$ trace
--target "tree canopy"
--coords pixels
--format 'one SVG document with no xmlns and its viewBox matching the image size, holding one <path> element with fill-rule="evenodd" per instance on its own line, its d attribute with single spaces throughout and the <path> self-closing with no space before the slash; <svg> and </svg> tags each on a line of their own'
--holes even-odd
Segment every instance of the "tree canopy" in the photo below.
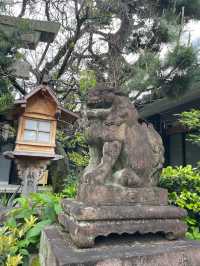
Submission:
<svg viewBox="0 0 200 266">
<path fill-rule="evenodd" d="M 40 83 L 47 76 L 60 99 L 66 104 L 70 101 L 80 100 L 85 91 L 97 81 L 105 82 L 113 86 L 120 86 L 129 93 L 133 91 L 138 93 L 131 94 L 135 100 L 143 91 L 149 91 L 159 95 L 168 95 L 174 97 L 192 87 L 193 83 L 198 81 L 199 66 L 197 58 L 198 51 L 191 46 L 190 38 L 184 44 L 181 39 L 185 24 L 192 19 L 198 20 L 200 16 L 200 0 L 194 0 L 189 1 L 181 0 L 98 0 L 24 0 L 16 4 L 20 11 L 17 15 L 16 6 L 12 3 L 7 9 L 20 17 L 37 18 L 49 21 L 55 21 L 61 24 L 60 31 L 54 44 L 40 45 L 34 54 L 29 51 L 21 51 L 24 60 L 29 62 L 31 66 L 32 79 L 25 84 L 24 88 L 29 88 L 32 83 Z M 165 58 L 161 59 L 162 49 L 166 43 L 169 47 L 169 51 Z M 27 93 L 20 89 L 20 83 L 13 79 L 11 84 L 22 93 Z"/>
<path fill-rule="evenodd" d="M 17 88 L 19 92 L 24 92 L 24 91 L 19 85 L 15 79 L 15 78 L 11 70 L 11 66 L 16 60 L 19 54 L 18 52 L 18 48 L 20 47 L 21 40 L 20 36 L 21 34 L 19 30 L 17 29 L 14 30 L 11 35 L 6 34 L 1 28 L 0 31 L 0 112 L 2 112 L 12 103 L 14 99 L 13 90 L 14 86 L 13 85 Z M 5 7 L 1 1 L 0 4 L 0 14 L 3 13 Z"/>
</svg>

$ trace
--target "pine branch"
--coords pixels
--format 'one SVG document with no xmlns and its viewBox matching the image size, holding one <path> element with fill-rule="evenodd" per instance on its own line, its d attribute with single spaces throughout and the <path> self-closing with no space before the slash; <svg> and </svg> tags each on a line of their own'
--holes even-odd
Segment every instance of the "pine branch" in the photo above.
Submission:
<svg viewBox="0 0 200 266">
<path fill-rule="evenodd" d="M 9 79 L 12 84 L 15 88 L 16 89 L 23 95 L 26 95 L 27 94 L 26 90 L 21 87 L 14 77 L 9 77 Z"/>
<path fill-rule="evenodd" d="M 27 6 L 28 2 L 28 0 L 23 0 L 20 14 L 19 13 L 18 17 L 23 17 L 26 11 Z"/>
</svg>

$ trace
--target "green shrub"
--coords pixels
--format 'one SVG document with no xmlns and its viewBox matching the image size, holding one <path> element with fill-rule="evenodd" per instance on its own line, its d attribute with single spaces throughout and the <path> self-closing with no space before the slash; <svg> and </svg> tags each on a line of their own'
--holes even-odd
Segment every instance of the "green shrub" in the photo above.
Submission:
<svg viewBox="0 0 200 266">
<path fill-rule="evenodd" d="M 77 186 L 78 186 L 76 181 L 69 183 L 63 191 L 62 190 L 61 197 L 70 198 L 75 198 L 75 197 L 77 193 Z"/>
<path fill-rule="evenodd" d="M 61 197 L 58 196 L 51 193 L 32 193 L 28 198 L 24 197 L 17 198 L 15 202 L 18 206 L 9 211 L 7 215 L 7 219 L 3 225 L 0 230 L 0 265 L 6 265 L 10 266 L 25 265 L 30 253 L 36 252 L 38 251 L 40 236 L 41 232 L 44 227 L 53 223 L 57 221 L 57 216 L 61 211 L 60 201 Z"/>
<path fill-rule="evenodd" d="M 7 212 L 7 218 L 2 227 L 0 227 L 0 265 L 14 266 L 23 265 L 28 265 L 30 254 L 38 252 L 40 237 L 41 232 L 45 226 L 52 224 L 57 222 L 57 218 L 58 214 L 62 211 L 60 203 L 61 199 L 65 197 L 74 198 L 76 194 L 77 190 L 77 178 L 73 177 L 70 181 L 66 186 L 62 193 L 58 194 L 54 194 L 49 192 L 41 193 L 33 193 L 28 196 L 30 197 L 20 197 L 14 200 L 14 204 L 16 207 Z M 38 265 L 37 259 L 35 259 L 33 264 Z"/>
<path fill-rule="evenodd" d="M 188 140 L 192 143 L 196 143 L 194 144 L 200 145 L 200 109 L 191 109 L 190 111 L 186 111 L 181 113 L 180 115 L 180 119 L 179 120 L 181 124 L 190 130 L 188 137 Z"/>
<path fill-rule="evenodd" d="M 200 173 L 198 169 L 194 168 L 190 165 L 185 166 L 187 167 L 181 167 L 183 166 L 172 168 L 174 167 L 169 166 L 163 170 L 160 181 L 160 186 L 169 190 L 169 201 L 170 203 L 180 207 L 186 209 L 188 213 L 188 217 L 186 219 L 188 226 L 188 230 L 187 237 L 191 239 L 200 239 L 200 234 L 199 230 L 200 226 Z"/>
</svg>

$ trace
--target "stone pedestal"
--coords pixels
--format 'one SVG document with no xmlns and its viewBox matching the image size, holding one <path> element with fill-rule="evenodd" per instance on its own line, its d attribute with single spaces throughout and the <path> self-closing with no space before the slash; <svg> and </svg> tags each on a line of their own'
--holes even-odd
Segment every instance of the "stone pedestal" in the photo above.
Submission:
<svg viewBox="0 0 200 266">
<path fill-rule="evenodd" d="M 152 206 L 167 205 L 168 203 L 168 190 L 156 187 L 150 187 L 132 188 L 114 185 L 90 185 L 83 182 L 79 187 L 79 189 L 77 197 L 77 201 L 87 203 L 85 204 L 98 206 L 105 205 L 154 205 Z"/>
<path fill-rule="evenodd" d="M 16 159 L 16 162 L 18 173 L 19 178 L 22 180 L 22 195 L 27 196 L 30 194 L 28 193 L 37 192 L 37 189 L 38 181 L 40 177 L 45 171 L 48 165 L 49 161 L 50 160 L 45 159 L 41 159 L 29 158 L 20 158 Z"/>
<path fill-rule="evenodd" d="M 40 247 L 40 260 L 41 266 L 117 266 L 200 266 L 200 242 L 194 241 L 187 241 L 183 240 L 175 241 L 169 241 L 158 238 L 153 239 L 149 236 L 142 239 L 135 237 L 132 239 L 127 237 L 119 239 L 115 239 L 114 236 L 109 238 L 109 241 L 99 240 L 94 248 L 81 250 L 74 246 L 68 234 L 63 234 L 59 227 L 55 226 L 48 227 L 42 233 Z"/>
<path fill-rule="evenodd" d="M 80 248 L 94 247 L 95 239 L 99 236 L 107 236 L 112 233 L 121 234 L 125 233 L 132 234 L 138 233 L 142 234 L 153 233 L 161 233 L 168 239 L 177 239 L 183 237 L 187 231 L 187 227 L 182 220 L 186 217 L 187 213 L 185 210 L 172 206 L 168 206 L 168 194 L 167 190 L 157 187 L 129 188 L 121 186 L 111 185 L 90 185 L 82 183 L 79 188 L 77 200 L 70 200 L 64 199 L 62 203 L 63 211 L 59 216 L 59 221 L 64 227 L 71 237 L 75 245 Z"/>
<path fill-rule="evenodd" d="M 158 182 L 164 159 L 164 150 L 161 138 L 151 125 L 141 120 L 134 106 L 123 93 L 115 88 L 106 88 L 99 86 L 93 90 L 89 91 L 86 103 L 86 135 L 88 140 L 90 153 L 90 161 L 81 178 L 76 200 L 62 200 L 63 211 L 58 218 L 65 231 L 64 237 L 60 230 L 55 227 L 43 230 L 40 253 L 42 266 L 62 266 L 66 265 L 93 266 L 175 266 L 200 266 L 200 244 L 195 242 L 189 242 L 181 240 L 185 235 L 187 228 L 183 220 L 188 213 L 180 208 L 168 206 L 168 194 L 166 190 L 156 187 Z M 98 244 L 99 238 L 106 239 L 107 244 Z M 110 238 L 115 235 L 119 239 L 113 242 Z M 125 242 L 121 241 L 125 234 Z"/>
<path fill-rule="evenodd" d="M 115 205 L 114 203 L 111 205 L 102 205 L 98 206 L 85 204 L 77 201 L 65 199 L 62 203 L 63 211 L 59 216 L 59 221 L 70 235 L 75 245 L 80 248 L 84 248 L 93 247 L 95 243 L 95 239 L 99 236 L 107 236 L 112 233 L 121 234 L 126 233 L 131 234 L 138 233 L 142 234 L 153 233 L 162 233 L 169 239 L 177 239 L 183 237 L 187 229 L 187 227 L 181 219 L 187 215 L 186 211 L 176 207 L 159 205 L 155 206 L 151 205 Z"/>
</svg>

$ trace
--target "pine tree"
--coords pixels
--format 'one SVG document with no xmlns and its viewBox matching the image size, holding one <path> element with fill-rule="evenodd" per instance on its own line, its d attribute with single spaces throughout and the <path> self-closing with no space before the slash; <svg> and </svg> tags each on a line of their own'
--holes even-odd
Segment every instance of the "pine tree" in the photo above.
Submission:
<svg viewBox="0 0 200 266">
<path fill-rule="evenodd" d="M 152 26 L 153 34 L 154 34 L 153 43 L 150 38 L 149 45 L 146 41 L 142 48 L 142 52 L 139 56 L 139 60 L 134 64 L 133 68 L 134 76 L 127 81 L 126 86 L 128 90 L 134 90 L 139 91 L 137 95 L 138 96 L 144 91 L 149 91 L 156 97 L 168 96 L 173 98 L 185 93 L 189 89 L 193 87 L 198 81 L 198 77 L 200 73 L 198 58 L 198 50 L 193 47 L 189 38 L 184 44 L 181 39 L 185 24 L 192 18 L 199 19 L 200 15 L 200 1 L 196 0 L 189 1 L 175 0 L 170 1 L 160 0 L 159 8 L 161 16 L 158 18 L 156 23 Z M 159 58 L 162 51 L 162 44 L 171 44 L 171 46 L 168 53 L 164 59 Z"/>
<path fill-rule="evenodd" d="M 83 69 L 95 73 L 96 81 L 103 81 L 115 86 L 119 86 L 127 90 L 127 94 L 133 91 L 138 91 L 137 97 L 144 91 L 150 91 L 156 95 L 167 95 L 173 97 L 183 93 L 188 89 L 192 87 L 194 82 L 197 82 L 196 78 L 199 73 L 199 69 L 197 57 L 197 52 L 192 46 L 189 39 L 185 45 L 180 41 L 184 27 L 190 19 L 199 19 L 200 15 L 200 0 L 194 0 L 105 0 L 73 0 L 69 1 L 57 0 L 42 0 L 38 2 L 34 0 L 24 0 L 21 7 L 20 17 L 24 16 L 28 7 L 30 11 L 30 18 L 36 16 L 37 12 L 37 5 L 41 6 L 39 11 L 43 12 L 44 18 L 50 21 L 59 21 L 61 24 L 61 32 L 64 39 L 51 46 L 49 44 L 44 48 L 43 53 L 39 49 L 38 60 L 35 65 L 32 65 L 32 73 L 39 84 L 47 73 L 51 78 L 55 91 L 64 103 L 70 94 L 81 94 L 80 85 L 80 77 Z M 160 54 L 162 50 L 163 44 L 171 44 L 169 53 L 163 62 L 160 58 Z M 127 55 L 130 58 L 139 57 L 132 63 L 128 63 L 125 59 Z M 112 24 L 116 25 L 113 30 Z"/>
<path fill-rule="evenodd" d="M 19 48 L 20 40 L 20 34 L 18 30 L 16 30 L 11 34 L 6 34 L 6 32 L 1 29 L 0 32 L 0 113 L 4 112 L 13 102 L 14 99 L 13 94 L 13 87 L 11 81 L 12 77 L 13 79 L 13 74 L 11 70 L 11 66 L 15 61 L 18 53 L 17 50 Z M 0 13 L 1 15 L 1 11 L 5 9 L 5 6 L 3 2 L 0 2 Z"/>
</svg>

